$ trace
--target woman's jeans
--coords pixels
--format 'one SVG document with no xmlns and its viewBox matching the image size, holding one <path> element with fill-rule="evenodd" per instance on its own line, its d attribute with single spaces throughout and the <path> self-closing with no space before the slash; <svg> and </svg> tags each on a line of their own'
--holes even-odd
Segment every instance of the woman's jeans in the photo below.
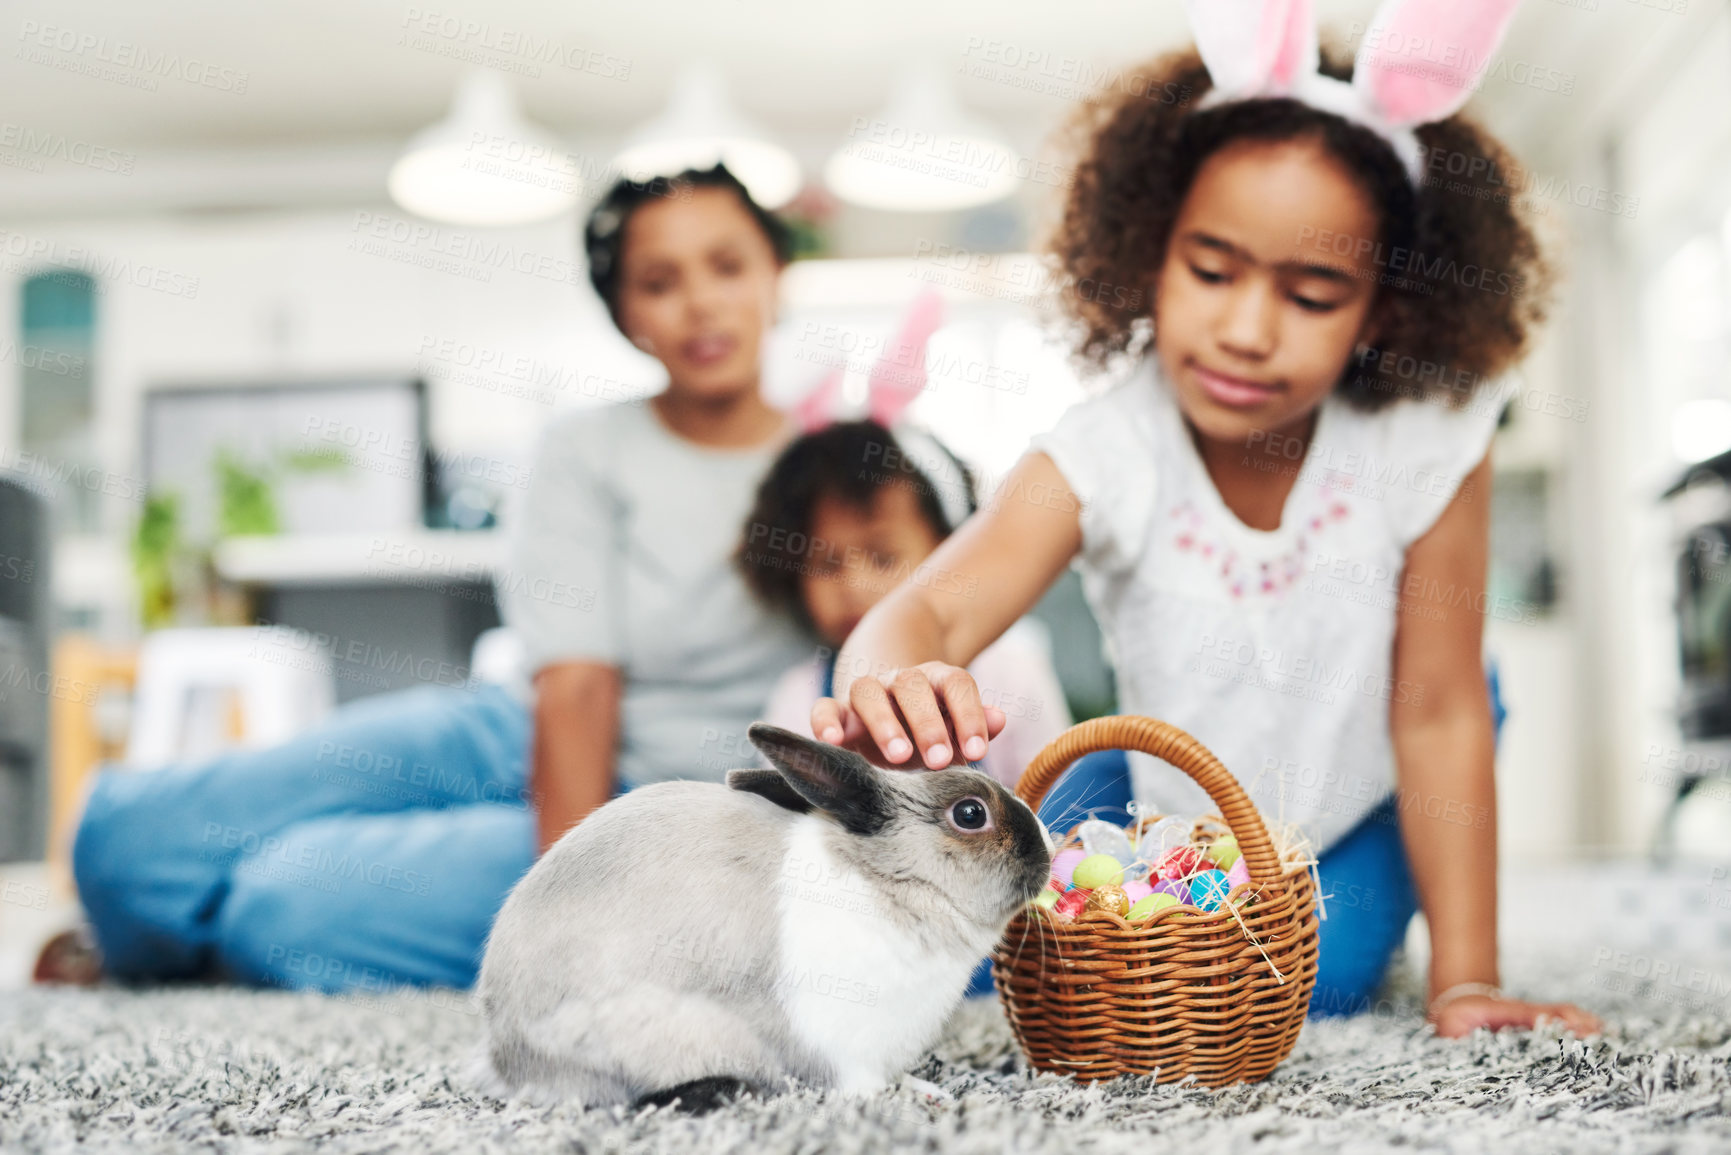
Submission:
<svg viewBox="0 0 1731 1155">
<path fill-rule="evenodd" d="M 499 686 L 423 687 L 350 702 L 309 734 L 272 749 L 231 751 L 203 764 L 144 771 L 104 770 L 96 777 L 73 847 L 73 872 L 108 973 L 125 981 L 223 976 L 239 982 L 313 988 L 386 990 L 405 985 L 471 986 L 494 914 L 536 857 L 537 829 L 527 783 L 531 720 L 527 710 Z"/>
<path fill-rule="evenodd" d="M 1327 917 L 1320 922 L 1318 976 L 1308 1012 L 1313 1015 L 1342 1014 L 1367 1010 L 1395 948 L 1402 942 L 1417 904 L 1392 797 L 1383 803 L 1320 857 L 1318 869 Z M 1056 835 L 1090 816 L 1120 825 L 1130 824 L 1131 784 L 1127 759 L 1122 751 L 1112 750 L 1088 755 L 1064 772 L 1042 801 L 1037 815 Z M 976 970 L 968 994 L 982 995 L 993 990 L 989 958 Z"/>
</svg>

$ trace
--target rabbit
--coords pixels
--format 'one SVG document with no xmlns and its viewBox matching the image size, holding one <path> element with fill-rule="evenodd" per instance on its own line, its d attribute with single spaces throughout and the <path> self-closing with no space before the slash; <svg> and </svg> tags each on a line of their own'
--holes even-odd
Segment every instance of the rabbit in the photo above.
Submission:
<svg viewBox="0 0 1731 1155">
<path fill-rule="evenodd" d="M 511 891 L 489 934 L 477 984 L 488 1034 L 475 1076 L 493 1094 L 584 1106 L 670 1104 L 700 1114 L 748 1091 L 761 1096 L 795 1082 L 856 1095 L 883 1088 L 918 1060 L 959 1002 L 976 967 L 1016 911 L 1048 885 L 1052 836 L 1025 803 L 982 771 L 960 767 L 937 772 L 881 770 L 855 753 L 758 722 L 747 735 L 775 768 L 730 769 L 724 782 L 665 781 L 634 789 L 595 810 L 556 842 Z"/>
</svg>

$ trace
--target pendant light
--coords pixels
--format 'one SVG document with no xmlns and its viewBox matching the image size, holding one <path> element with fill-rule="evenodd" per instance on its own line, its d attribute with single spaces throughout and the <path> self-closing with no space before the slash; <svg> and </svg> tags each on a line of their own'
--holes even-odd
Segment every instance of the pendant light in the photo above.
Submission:
<svg viewBox="0 0 1731 1155">
<path fill-rule="evenodd" d="M 957 101 L 941 70 L 929 66 L 903 73 L 887 105 L 875 116 L 856 119 L 847 139 L 830 157 L 824 171 L 824 183 L 836 196 L 862 207 L 901 211 L 957 210 L 979 206 L 1008 196 L 1015 189 L 1019 157 L 990 124 L 970 114 Z"/>
<path fill-rule="evenodd" d="M 803 179 L 795 156 L 731 104 L 722 75 L 710 64 L 696 64 L 681 74 L 665 112 L 630 134 L 613 163 L 625 175 L 639 181 L 657 175 L 670 176 L 686 169 L 707 169 L 720 161 L 736 176 L 760 205 L 772 209 L 785 205 L 798 192 Z"/>
<path fill-rule="evenodd" d="M 495 70 L 476 70 L 463 79 L 448 116 L 414 136 L 389 173 L 388 186 L 391 197 L 401 208 L 429 220 L 461 225 L 502 226 L 526 224 L 551 218 L 573 210 L 578 185 L 577 158 L 556 136 L 522 119 L 507 79 Z"/>
</svg>

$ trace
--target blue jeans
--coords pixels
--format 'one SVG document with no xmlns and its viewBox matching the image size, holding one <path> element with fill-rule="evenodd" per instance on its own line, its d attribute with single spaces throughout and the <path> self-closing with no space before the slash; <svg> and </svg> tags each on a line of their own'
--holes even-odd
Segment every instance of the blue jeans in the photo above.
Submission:
<svg viewBox="0 0 1731 1155">
<path fill-rule="evenodd" d="M 527 784 L 531 721 L 528 711 L 497 685 L 473 688 L 424 687 L 371 697 L 345 705 L 314 731 L 273 749 L 229 752 L 201 764 L 146 771 L 102 770 L 97 776 L 72 847 L 74 877 L 109 974 L 124 981 L 222 976 L 243 983 L 324 989 L 473 985 L 487 932 L 505 896 L 536 858 L 536 822 Z"/>
<path fill-rule="evenodd" d="M 1328 918 L 1319 923 L 1318 976 L 1308 1013 L 1317 1017 L 1360 1012 L 1369 1008 L 1393 953 L 1402 942 L 1418 904 L 1392 795 L 1320 857 L 1318 870 Z M 1124 826 L 1130 823 L 1131 784 L 1127 759 L 1123 751 L 1111 750 L 1085 756 L 1064 772 L 1043 799 L 1037 815 L 1053 832 L 1065 831 L 1092 815 Z M 1499 737 L 1505 715 L 1495 666 L 1488 673 L 1493 719 Z M 974 972 L 968 993 L 971 997 L 993 992 L 989 957 Z"/>
</svg>

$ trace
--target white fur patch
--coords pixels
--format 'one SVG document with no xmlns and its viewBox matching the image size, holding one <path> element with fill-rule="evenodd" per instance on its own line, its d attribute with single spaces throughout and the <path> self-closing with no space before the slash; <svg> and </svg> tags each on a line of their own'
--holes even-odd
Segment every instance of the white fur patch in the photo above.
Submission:
<svg viewBox="0 0 1731 1155">
<path fill-rule="evenodd" d="M 877 1089 L 916 1060 L 956 1005 L 985 949 L 976 953 L 965 943 L 957 943 L 954 950 L 937 956 L 886 918 L 881 903 L 857 872 L 839 860 L 824 846 L 829 819 L 809 813 L 794 822 L 778 888 L 779 893 L 782 996 L 796 1035 L 833 1064 L 839 1090 Z"/>
</svg>

